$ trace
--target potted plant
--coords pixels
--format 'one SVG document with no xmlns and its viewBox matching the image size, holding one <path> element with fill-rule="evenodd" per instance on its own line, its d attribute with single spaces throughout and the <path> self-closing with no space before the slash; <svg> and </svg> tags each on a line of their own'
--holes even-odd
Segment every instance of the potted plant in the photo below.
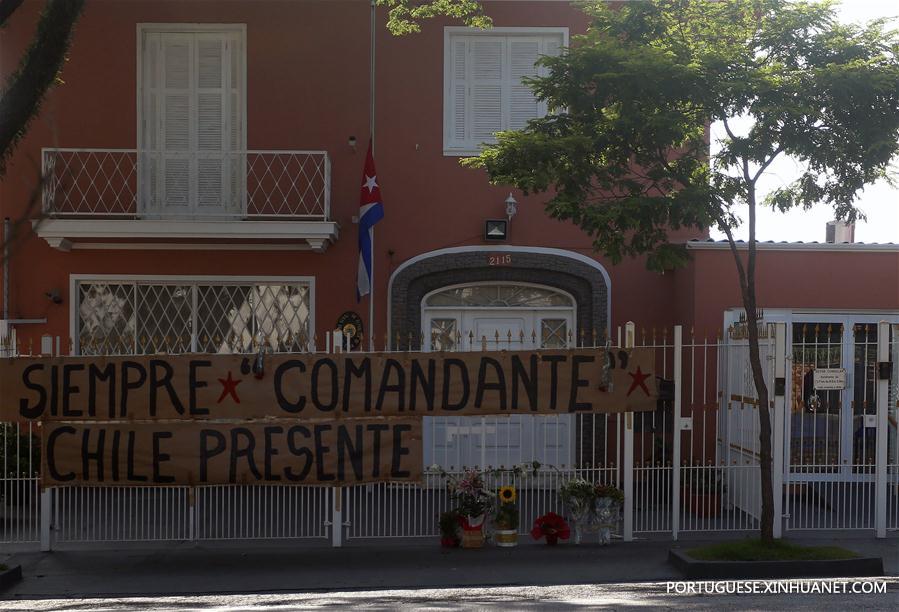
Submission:
<svg viewBox="0 0 899 612">
<path fill-rule="evenodd" d="M 567 540 L 570 536 L 570 530 L 568 525 L 564 518 L 553 512 L 549 512 L 535 519 L 534 525 L 531 531 L 531 535 L 535 540 L 539 540 L 545 536 L 547 545 L 553 546 L 557 544 L 559 539 Z"/>
<path fill-rule="evenodd" d="M 517 532 L 519 520 L 519 512 L 516 505 L 517 492 L 514 486 L 505 486 L 500 488 L 498 493 L 499 503 L 494 516 L 494 520 L 495 530 L 494 535 L 497 547 L 513 547 L 517 546 L 518 540 Z"/>
<path fill-rule="evenodd" d="M 492 508 L 495 496 L 487 490 L 481 473 L 475 469 L 466 469 L 461 477 L 448 479 L 448 487 L 451 495 L 456 503 L 460 515 L 462 519 L 462 548 L 479 548 L 483 546 L 484 536 L 483 530 L 485 517 Z"/>
<path fill-rule="evenodd" d="M 721 508 L 721 495 L 725 489 L 720 469 L 712 467 L 701 467 L 688 472 L 690 477 L 686 479 L 683 495 L 687 500 L 689 511 L 699 517 L 717 517 Z"/>
<path fill-rule="evenodd" d="M 441 546 L 447 548 L 454 548 L 459 546 L 461 539 L 459 533 L 461 526 L 461 518 L 457 510 L 453 509 L 441 513 L 439 519 L 439 525 L 441 537 Z"/>
</svg>

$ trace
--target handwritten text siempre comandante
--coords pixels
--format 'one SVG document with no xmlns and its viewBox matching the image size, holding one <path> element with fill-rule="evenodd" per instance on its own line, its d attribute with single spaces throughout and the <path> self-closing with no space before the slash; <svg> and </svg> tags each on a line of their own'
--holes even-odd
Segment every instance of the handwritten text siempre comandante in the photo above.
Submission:
<svg viewBox="0 0 899 612">
<path fill-rule="evenodd" d="M 616 361 L 600 351 L 563 351 L 549 352 L 401 356 L 371 355 L 308 357 L 279 356 L 272 359 L 261 380 L 249 374 L 246 356 L 173 356 L 63 360 L 32 360 L 11 376 L 4 374 L 4 410 L 10 410 L 9 401 L 15 399 L 17 419 L 60 420 L 268 417 L 343 418 L 402 415 L 414 412 L 468 414 L 484 414 L 520 411 L 539 413 L 646 410 L 654 408 L 655 388 L 646 358 Z"/>
</svg>

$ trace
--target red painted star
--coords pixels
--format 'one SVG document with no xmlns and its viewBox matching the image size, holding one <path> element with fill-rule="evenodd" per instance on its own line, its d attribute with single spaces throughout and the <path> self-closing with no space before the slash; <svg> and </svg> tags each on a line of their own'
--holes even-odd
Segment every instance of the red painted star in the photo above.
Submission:
<svg viewBox="0 0 899 612">
<path fill-rule="evenodd" d="M 642 373 L 640 366 L 638 366 L 636 372 L 637 373 L 628 372 L 628 374 L 632 379 L 632 383 L 626 395 L 628 396 L 639 387 L 643 389 L 647 396 L 650 396 L 650 392 L 644 381 L 651 375 Z"/>
<path fill-rule="evenodd" d="M 230 371 L 229 371 L 226 379 L 218 379 L 222 385 L 223 389 L 221 394 L 216 403 L 221 403 L 224 398 L 228 395 L 231 395 L 235 403 L 239 404 L 240 400 L 236 392 L 236 386 L 243 381 L 233 379 Z"/>
</svg>

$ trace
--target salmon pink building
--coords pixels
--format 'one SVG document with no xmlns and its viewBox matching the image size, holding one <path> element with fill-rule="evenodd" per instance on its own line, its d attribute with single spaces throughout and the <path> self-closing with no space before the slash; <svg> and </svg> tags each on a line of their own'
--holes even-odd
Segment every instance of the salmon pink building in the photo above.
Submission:
<svg viewBox="0 0 899 612">
<path fill-rule="evenodd" d="M 588 26 L 586 17 L 566 1 L 485 1 L 495 27 L 481 32 L 447 20 L 427 21 L 419 34 L 397 37 L 387 32 L 385 11 L 377 10 L 374 101 L 369 98 L 372 29 L 369 0 L 259 0 L 207 1 L 91 0 L 78 24 L 63 74 L 15 152 L 0 186 L 0 214 L 12 236 L 3 270 L 2 326 L 19 354 L 131 354 L 199 352 L 256 352 L 262 344 L 277 352 L 325 350 L 333 329 L 343 329 L 380 350 L 538 349 L 618 341 L 632 321 L 639 342 L 671 343 L 673 325 L 683 325 L 684 341 L 716 346 L 740 340 L 741 302 L 731 251 L 702 230 L 674 232 L 672 241 L 687 243 L 692 260 L 685 268 L 653 274 L 639 258 L 614 264 L 593 251 L 590 237 L 572 224 L 551 219 L 543 211 L 544 198 L 489 184 L 484 172 L 462 168 L 459 163 L 501 130 L 516 130 L 547 111 L 520 79 L 540 73 L 538 57 L 557 54 Z M 792 430 L 785 455 L 797 465 L 819 466 L 805 482 L 866 482 L 868 473 L 848 466 L 869 464 L 866 415 L 872 415 L 877 323 L 899 323 L 899 245 L 829 241 L 818 243 L 761 243 L 757 291 L 766 322 L 784 322 L 793 357 L 787 399 Z M 426 430 L 424 461 L 448 468 L 533 461 L 564 465 L 596 463 L 596 441 L 606 435 L 566 415 L 554 419 L 520 416 L 486 425 L 479 419 L 434 420 Z M 371 131 L 385 218 L 375 226 L 372 322 L 367 297 L 357 302 L 359 196 L 366 151 Z M 31 40 L 42 2 L 28 0 L 0 37 L 0 72 L 6 77 Z M 669 460 L 655 448 L 672 446 L 670 407 L 637 443 L 637 466 Z M 703 392 L 686 399 L 683 414 L 701 415 L 738 395 L 703 379 Z M 843 389 L 814 394 L 805 378 L 812 369 L 844 369 L 849 379 Z M 710 423 L 703 435 L 683 439 L 684 448 L 728 447 L 723 426 Z M 724 381 L 729 366 L 711 363 L 698 369 Z M 722 455 L 703 451 L 716 466 Z"/>
</svg>

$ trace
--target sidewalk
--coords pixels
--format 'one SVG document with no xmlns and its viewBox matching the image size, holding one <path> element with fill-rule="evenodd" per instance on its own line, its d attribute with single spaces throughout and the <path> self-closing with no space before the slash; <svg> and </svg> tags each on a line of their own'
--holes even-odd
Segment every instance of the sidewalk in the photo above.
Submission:
<svg viewBox="0 0 899 612">
<path fill-rule="evenodd" d="M 563 543 L 555 548 L 527 543 L 515 549 L 486 548 L 481 550 L 441 549 L 435 540 L 406 542 L 386 541 L 358 543 L 339 549 L 311 543 L 239 544 L 183 545 L 161 549 L 130 549 L 18 554 L 5 563 L 22 563 L 25 580 L 1 595 L 0 599 L 23 599 L 52 597 L 329 591 L 334 590 L 476 586 L 563 585 L 677 580 L 681 576 L 666 562 L 668 551 L 673 545 L 689 548 L 709 541 L 660 541 L 616 542 L 608 547 Z M 887 575 L 899 576 L 899 543 L 896 539 L 876 540 L 869 538 L 838 539 L 828 538 L 793 539 L 801 543 L 842 545 L 863 555 L 882 556 Z"/>
</svg>

